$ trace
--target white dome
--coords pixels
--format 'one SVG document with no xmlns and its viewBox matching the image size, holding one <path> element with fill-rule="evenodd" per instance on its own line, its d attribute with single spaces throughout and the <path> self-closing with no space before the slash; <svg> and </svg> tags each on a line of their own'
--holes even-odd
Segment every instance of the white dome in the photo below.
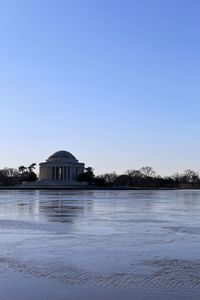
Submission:
<svg viewBox="0 0 200 300">
<path fill-rule="evenodd" d="M 60 160 L 76 161 L 76 159 L 71 153 L 67 151 L 61 150 L 62 151 L 58 151 L 53 154 L 50 156 L 49 157 L 47 160 L 47 161 L 51 161 Z"/>
</svg>

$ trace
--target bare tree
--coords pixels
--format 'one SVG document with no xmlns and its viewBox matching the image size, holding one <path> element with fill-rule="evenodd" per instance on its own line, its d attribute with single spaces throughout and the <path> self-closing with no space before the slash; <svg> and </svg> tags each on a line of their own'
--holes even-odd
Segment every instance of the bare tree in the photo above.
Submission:
<svg viewBox="0 0 200 300">
<path fill-rule="evenodd" d="M 18 175 L 18 171 L 16 169 L 12 168 L 8 168 L 7 171 L 7 176 L 9 177 L 13 177 Z"/>
<path fill-rule="evenodd" d="M 152 167 L 148 166 L 144 167 L 143 166 L 140 170 L 140 171 L 144 176 L 149 177 L 155 177 L 156 174 Z"/>
<path fill-rule="evenodd" d="M 104 178 L 106 184 L 111 185 L 114 183 L 117 178 L 117 174 L 114 172 L 110 173 L 107 173 L 101 176 Z"/>
<path fill-rule="evenodd" d="M 142 177 L 143 175 L 140 170 L 137 170 L 132 169 L 128 170 L 124 173 L 132 177 Z"/>
<path fill-rule="evenodd" d="M 193 171 L 195 170 L 188 169 L 186 170 L 185 170 L 182 176 L 183 180 L 187 182 L 188 183 L 195 183 L 199 181 L 199 176 L 198 172 Z"/>
</svg>

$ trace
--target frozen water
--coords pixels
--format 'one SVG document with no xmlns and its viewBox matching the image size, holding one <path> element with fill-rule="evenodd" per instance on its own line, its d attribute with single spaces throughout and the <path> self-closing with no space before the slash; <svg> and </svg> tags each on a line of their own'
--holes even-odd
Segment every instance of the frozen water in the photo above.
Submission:
<svg viewBox="0 0 200 300">
<path fill-rule="evenodd" d="M 61 299 L 89 299 L 134 299 L 156 299 L 199 299 L 200 289 L 200 191 L 196 190 L 162 191 L 0 191 L 0 299 Z"/>
</svg>

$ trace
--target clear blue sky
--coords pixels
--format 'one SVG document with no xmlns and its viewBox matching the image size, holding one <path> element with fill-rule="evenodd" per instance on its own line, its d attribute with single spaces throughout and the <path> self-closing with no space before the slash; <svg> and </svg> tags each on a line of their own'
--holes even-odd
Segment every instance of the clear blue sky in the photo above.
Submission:
<svg viewBox="0 0 200 300">
<path fill-rule="evenodd" d="M 189 168 L 200 170 L 200 83 L 200 0 L 69 0 L 0 0 L 0 130 L 1 134 L 0 167 L 16 167 L 20 165 L 44 161 L 52 152 L 63 149 L 71 152 L 81 161 L 94 168 L 96 174 L 113 171 L 122 172 L 128 169 L 151 165 L 159 174 L 166 175 Z"/>
</svg>

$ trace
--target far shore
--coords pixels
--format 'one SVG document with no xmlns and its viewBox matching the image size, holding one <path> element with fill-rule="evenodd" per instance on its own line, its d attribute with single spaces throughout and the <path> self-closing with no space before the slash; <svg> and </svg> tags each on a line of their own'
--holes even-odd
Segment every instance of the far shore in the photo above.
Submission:
<svg viewBox="0 0 200 300">
<path fill-rule="evenodd" d="M 128 191 L 137 190 L 196 190 L 200 189 L 200 188 L 196 187 L 195 189 L 195 187 L 173 188 L 168 187 L 170 188 L 165 187 L 163 188 L 143 187 L 104 187 L 86 186 L 87 187 L 79 186 L 0 186 L 0 190 L 84 190 L 82 191 L 91 190 L 130 190 Z"/>
</svg>

